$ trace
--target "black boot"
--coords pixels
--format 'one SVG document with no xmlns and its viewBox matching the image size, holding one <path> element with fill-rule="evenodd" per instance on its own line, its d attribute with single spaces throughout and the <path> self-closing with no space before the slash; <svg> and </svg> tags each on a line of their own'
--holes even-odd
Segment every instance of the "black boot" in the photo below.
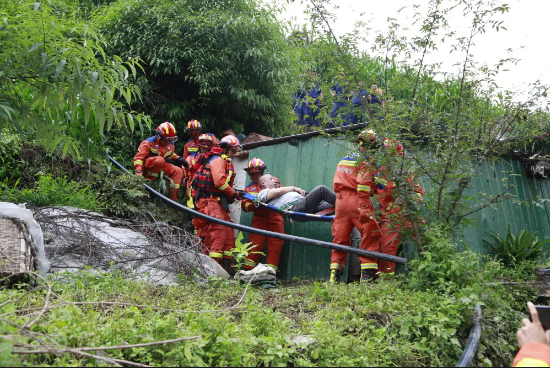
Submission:
<svg viewBox="0 0 550 368">
<path fill-rule="evenodd" d="M 329 280 L 330 283 L 340 283 L 341 281 L 342 271 L 341 271 L 337 269 L 331 269 L 331 272 Z"/>
<path fill-rule="evenodd" d="M 377 270 L 373 269 L 363 269 L 361 273 L 361 283 L 371 283 L 375 281 L 375 277 Z"/>
</svg>

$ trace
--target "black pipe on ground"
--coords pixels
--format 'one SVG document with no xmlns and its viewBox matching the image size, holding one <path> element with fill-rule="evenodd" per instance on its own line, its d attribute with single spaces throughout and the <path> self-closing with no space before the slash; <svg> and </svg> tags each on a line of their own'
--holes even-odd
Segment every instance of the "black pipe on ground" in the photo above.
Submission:
<svg viewBox="0 0 550 368">
<path fill-rule="evenodd" d="M 462 355 L 459 360 L 456 367 L 471 367 L 474 358 L 480 341 L 482 330 L 481 326 L 482 312 L 481 307 L 479 304 L 475 306 L 474 313 L 474 326 L 471 331 L 464 350 Z"/>
<path fill-rule="evenodd" d="M 280 239 L 331 249 L 373 258 L 380 259 L 400 264 L 407 264 L 407 259 L 402 257 L 394 256 L 372 251 L 365 250 L 328 242 L 300 237 L 287 234 L 283 234 L 254 228 L 212 217 L 186 207 L 174 201 L 158 192 L 148 185 L 143 184 L 146 189 L 152 194 L 178 210 L 188 213 L 194 217 L 198 217 L 224 226 L 247 232 Z M 109 160 L 118 168 L 124 172 L 130 174 L 130 172 L 110 156 L 108 156 Z"/>
</svg>

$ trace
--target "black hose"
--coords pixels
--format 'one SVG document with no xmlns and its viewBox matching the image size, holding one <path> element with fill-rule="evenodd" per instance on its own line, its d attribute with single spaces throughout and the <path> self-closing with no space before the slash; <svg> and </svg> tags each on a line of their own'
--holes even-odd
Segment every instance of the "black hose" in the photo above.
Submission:
<svg viewBox="0 0 550 368">
<path fill-rule="evenodd" d="M 258 229 L 212 217 L 184 206 L 159 193 L 147 184 L 143 184 L 146 189 L 152 194 L 178 210 L 188 213 L 194 217 L 198 217 L 214 223 L 250 233 L 296 242 L 327 248 L 349 253 L 354 253 L 360 256 L 370 257 L 400 264 L 406 264 L 408 259 L 381 253 L 350 247 L 323 241 L 284 234 Z M 126 173 L 131 173 L 110 156 L 108 156 L 109 160 L 117 167 Z"/>
<path fill-rule="evenodd" d="M 479 304 L 475 306 L 474 313 L 474 326 L 471 331 L 464 350 L 456 366 L 457 367 L 470 367 L 477 351 L 478 346 L 480 342 L 481 334 L 482 330 L 481 326 L 482 312 L 481 307 Z"/>
</svg>

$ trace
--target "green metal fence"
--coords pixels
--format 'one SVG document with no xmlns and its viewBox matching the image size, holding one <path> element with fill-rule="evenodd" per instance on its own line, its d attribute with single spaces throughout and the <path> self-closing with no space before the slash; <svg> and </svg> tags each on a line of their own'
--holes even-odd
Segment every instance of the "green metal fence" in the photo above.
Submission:
<svg viewBox="0 0 550 368">
<path fill-rule="evenodd" d="M 550 199 L 550 183 L 544 179 L 528 179 L 520 162 L 512 158 L 505 158 L 496 164 L 488 164 L 481 167 L 481 175 L 473 180 L 465 195 L 475 197 L 479 203 L 482 199 L 480 193 L 495 194 L 499 192 L 499 188 L 503 185 L 501 179 L 508 177 L 510 173 L 516 174 L 511 179 L 515 187 L 511 191 L 517 198 L 532 203 L 527 206 L 508 201 L 497 204 L 495 208 L 486 208 L 469 217 L 475 225 L 464 229 L 460 240 L 464 245 L 478 252 L 486 252 L 483 240 L 490 230 L 505 235 L 509 223 L 515 233 L 525 229 L 536 232 L 541 237 L 550 237 L 550 203 L 543 206 L 533 204 L 538 197 Z M 346 154 L 344 141 L 317 137 L 255 148 L 250 151 L 250 158 L 258 157 L 265 161 L 271 174 L 279 178 L 284 185 L 294 185 L 309 191 L 318 185 L 323 184 L 331 188 L 334 172 L 339 161 Z M 294 277 L 321 278 L 329 278 L 330 250 L 286 241 L 281 261 L 280 276 L 286 280 Z M 331 224 L 315 222 L 299 223 L 287 221 L 285 227 L 287 233 L 319 240 L 332 241 Z M 251 225 L 251 213 L 242 213 L 240 222 L 245 225 Z"/>
</svg>

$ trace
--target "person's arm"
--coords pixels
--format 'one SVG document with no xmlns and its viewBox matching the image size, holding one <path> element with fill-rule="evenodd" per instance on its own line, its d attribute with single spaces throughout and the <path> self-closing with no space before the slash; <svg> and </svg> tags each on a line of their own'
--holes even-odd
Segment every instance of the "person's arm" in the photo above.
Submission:
<svg viewBox="0 0 550 368">
<path fill-rule="evenodd" d="M 231 176 L 226 173 L 226 162 L 224 158 L 219 157 L 214 159 L 210 163 L 210 165 L 214 186 L 224 193 L 229 198 L 235 196 L 236 192 L 229 184 Z"/>
<path fill-rule="evenodd" d="M 143 167 L 145 159 L 149 156 L 149 149 L 150 145 L 148 141 L 143 141 L 140 145 L 137 153 L 134 157 L 134 162 L 135 174 L 139 176 L 143 176 Z"/>
<path fill-rule="evenodd" d="M 265 202 L 268 202 L 273 199 L 281 196 L 285 194 L 293 191 L 297 192 L 303 197 L 305 197 L 306 193 L 305 191 L 297 187 L 293 186 L 287 186 L 285 187 L 269 189 L 267 196 L 265 199 Z"/>
<path fill-rule="evenodd" d="M 531 316 L 531 321 L 528 319 L 522 319 L 522 328 L 517 333 L 518 343 L 521 348 L 514 360 L 512 366 L 515 367 L 550 367 L 550 330 L 544 331 L 539 319 L 537 311 L 532 302 L 527 303 Z"/>
</svg>

